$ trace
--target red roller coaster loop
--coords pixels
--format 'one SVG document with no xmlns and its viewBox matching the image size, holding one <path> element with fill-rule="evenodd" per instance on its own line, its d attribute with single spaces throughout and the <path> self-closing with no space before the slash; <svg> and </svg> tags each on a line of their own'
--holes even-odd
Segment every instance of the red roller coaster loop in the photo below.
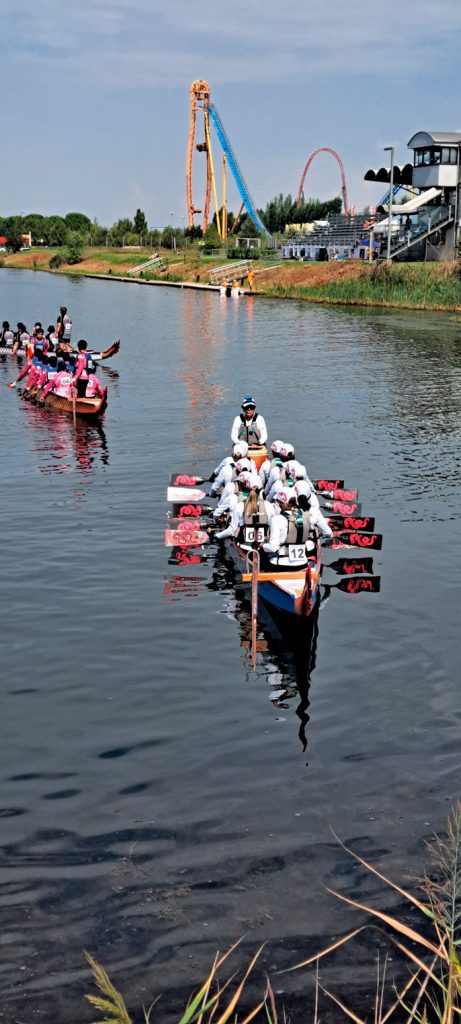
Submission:
<svg viewBox="0 0 461 1024">
<path fill-rule="evenodd" d="M 346 179 L 344 166 L 340 156 L 336 151 L 328 147 L 321 147 L 316 150 L 310 155 L 304 168 L 298 192 L 297 201 L 297 205 L 300 206 L 304 197 L 304 186 L 306 175 L 313 160 L 319 153 L 323 152 L 330 153 L 337 161 L 340 169 L 342 185 L 341 188 L 344 212 L 348 217 L 351 212 L 348 201 Z"/>
</svg>

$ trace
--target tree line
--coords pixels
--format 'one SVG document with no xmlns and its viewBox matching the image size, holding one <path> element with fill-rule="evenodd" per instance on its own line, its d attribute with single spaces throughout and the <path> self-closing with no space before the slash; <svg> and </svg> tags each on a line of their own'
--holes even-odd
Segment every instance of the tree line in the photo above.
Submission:
<svg viewBox="0 0 461 1024">
<path fill-rule="evenodd" d="M 41 245 L 53 247 L 65 247 L 78 258 L 78 251 L 89 245 L 98 246 L 107 245 L 113 247 L 141 245 L 171 249 L 176 245 L 180 246 L 186 239 L 192 242 L 202 239 L 202 229 L 198 225 L 184 230 L 170 225 L 161 230 L 149 230 L 145 214 L 139 207 L 133 218 L 120 218 L 110 227 L 104 226 L 80 212 L 71 212 L 63 216 L 56 215 L 46 216 L 36 213 L 0 217 L 0 235 L 6 237 L 8 249 L 18 251 L 24 244 L 23 235 L 31 233 L 33 245 Z M 285 196 L 281 193 L 267 203 L 265 208 L 257 211 L 270 234 L 283 233 L 287 224 L 302 223 L 327 218 L 329 214 L 341 213 L 341 200 L 339 196 L 323 202 L 316 199 L 305 200 L 299 207 L 291 195 Z M 248 237 L 258 237 L 258 230 L 245 213 L 239 221 L 236 233 Z M 205 235 L 206 244 L 219 244 L 215 215 Z M 228 210 L 228 227 L 230 231 L 235 219 L 233 212 Z"/>
</svg>

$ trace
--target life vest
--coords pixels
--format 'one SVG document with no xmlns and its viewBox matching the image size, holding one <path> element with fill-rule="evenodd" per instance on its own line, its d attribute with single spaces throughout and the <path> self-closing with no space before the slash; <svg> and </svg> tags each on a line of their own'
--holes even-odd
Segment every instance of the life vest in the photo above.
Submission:
<svg viewBox="0 0 461 1024">
<path fill-rule="evenodd" d="M 34 348 L 39 349 L 39 351 L 43 353 L 45 349 L 46 342 L 45 339 L 36 339 L 35 337 L 34 342 Z"/>
<path fill-rule="evenodd" d="M 249 446 L 255 445 L 259 444 L 260 433 L 256 423 L 258 417 L 258 413 L 255 413 L 251 421 L 248 421 L 243 413 L 240 415 L 241 425 L 239 431 L 238 439 L 246 441 Z"/>
<path fill-rule="evenodd" d="M 70 316 L 67 314 L 65 314 L 62 323 L 62 334 L 61 336 L 64 341 L 70 341 L 72 329 L 72 322 Z"/>
<path fill-rule="evenodd" d="M 87 371 L 91 368 L 92 370 L 96 370 L 96 365 L 93 359 L 93 356 L 91 352 L 85 352 L 86 360 L 86 367 Z"/>
<path fill-rule="evenodd" d="M 30 341 L 30 337 L 29 333 L 27 331 L 19 333 L 19 339 L 18 337 L 20 347 L 24 347 L 25 348 Z"/>
<path fill-rule="evenodd" d="M 32 358 L 32 362 L 35 367 L 41 367 L 41 359 L 38 355 L 34 355 Z"/>
<path fill-rule="evenodd" d="M 258 508 L 256 513 L 252 514 L 244 507 L 243 524 L 241 530 L 241 539 L 246 543 L 253 543 L 256 541 L 260 543 L 267 539 L 269 532 L 269 519 L 266 507 L 265 502 L 262 498 L 258 498 Z"/>
<path fill-rule="evenodd" d="M 60 375 L 58 383 L 54 393 L 58 396 L 67 398 L 71 397 L 71 389 L 73 378 L 71 374 L 65 371 L 60 371 Z"/>
<path fill-rule="evenodd" d="M 8 347 L 13 346 L 14 340 L 14 335 L 13 331 L 9 330 L 5 330 L 2 334 L 2 338 L 1 339 L 4 346 Z"/>
<path fill-rule="evenodd" d="M 296 511 L 282 512 L 281 514 L 287 522 L 288 530 L 286 539 L 284 544 L 304 544 L 308 541 L 311 530 L 311 521 L 309 513 L 306 511 Z"/>
</svg>

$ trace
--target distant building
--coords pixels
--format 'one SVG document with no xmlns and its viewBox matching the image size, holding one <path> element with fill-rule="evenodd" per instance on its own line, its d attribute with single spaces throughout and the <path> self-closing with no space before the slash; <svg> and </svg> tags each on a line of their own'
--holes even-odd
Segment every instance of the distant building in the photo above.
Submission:
<svg viewBox="0 0 461 1024">
<path fill-rule="evenodd" d="M 392 234 L 391 257 L 419 260 L 446 260 L 456 258 L 460 239 L 461 193 L 461 132 L 429 132 L 421 131 L 412 136 L 408 143 L 408 148 L 413 151 L 413 162 L 394 166 L 392 200 L 401 189 L 409 193 L 408 201 L 402 203 L 392 202 L 389 210 L 389 189 L 376 208 L 376 215 L 387 214 L 385 221 L 379 222 L 382 236 L 381 255 L 387 246 L 382 229 L 387 226 L 389 213 L 392 219 Z M 382 167 L 376 170 L 370 168 L 364 176 L 365 180 L 390 184 L 390 168 Z"/>
</svg>

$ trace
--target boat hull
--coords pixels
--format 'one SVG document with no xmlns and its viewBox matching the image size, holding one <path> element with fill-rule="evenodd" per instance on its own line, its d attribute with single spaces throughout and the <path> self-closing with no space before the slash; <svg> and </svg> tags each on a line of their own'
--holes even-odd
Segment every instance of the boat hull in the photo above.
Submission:
<svg viewBox="0 0 461 1024">
<path fill-rule="evenodd" d="M 75 414 L 87 418 L 98 418 L 105 410 L 107 406 L 107 387 L 102 398 L 86 399 L 76 398 L 75 403 Z M 43 405 L 44 408 L 72 415 L 74 414 L 74 404 L 72 400 L 59 396 L 55 395 L 50 392 L 45 397 Z M 38 391 L 34 397 L 37 401 L 40 399 L 42 392 Z"/>
<path fill-rule="evenodd" d="M 274 579 L 268 580 L 261 579 L 258 583 L 258 593 L 268 604 L 282 612 L 298 617 L 308 617 L 312 612 L 318 600 L 321 563 L 321 549 L 319 544 L 315 558 L 309 561 L 308 569 L 274 572 Z M 247 571 L 247 552 L 234 539 L 228 539 L 227 544 L 227 549 L 233 561 L 242 572 Z"/>
</svg>

